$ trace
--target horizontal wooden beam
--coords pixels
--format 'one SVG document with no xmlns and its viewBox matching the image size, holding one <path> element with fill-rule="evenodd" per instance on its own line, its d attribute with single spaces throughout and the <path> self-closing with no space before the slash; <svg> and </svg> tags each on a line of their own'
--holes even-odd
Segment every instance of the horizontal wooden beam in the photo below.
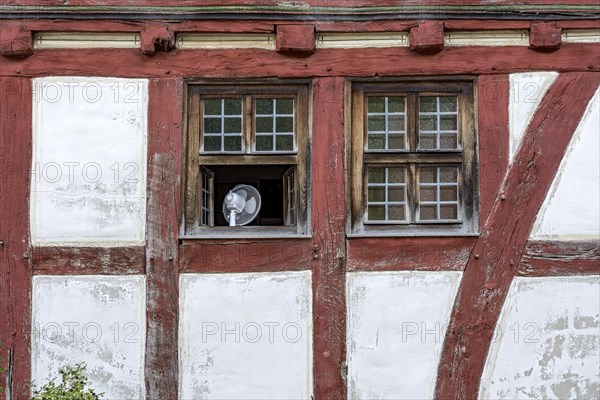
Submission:
<svg viewBox="0 0 600 400">
<path fill-rule="evenodd" d="M 523 256 L 521 259 L 517 275 L 530 277 L 553 276 L 588 275 L 595 275 L 600 274 L 600 242 L 596 241 L 578 241 L 574 242 L 560 241 L 532 241 L 527 243 Z"/>
<path fill-rule="evenodd" d="M 356 49 L 319 49 L 311 56 L 299 60 L 284 54 L 262 49 L 202 49 L 156 53 L 150 60 L 135 49 L 62 49 L 43 51 L 25 59 L 9 58 L 0 58 L 0 71 L 5 76 L 23 76 L 27 77 L 57 75 L 71 76 L 78 75 L 132 77 L 193 77 L 229 79 L 284 77 L 289 79 L 330 76 L 379 77 L 404 75 L 475 74 L 479 75 L 489 73 L 498 74 L 537 70 L 550 70 L 559 72 L 600 70 L 600 57 L 595 44 L 567 43 L 560 50 L 550 53 L 533 51 L 524 46 L 488 47 L 484 46 L 476 47 L 470 46 L 448 47 L 443 51 L 433 55 L 423 56 L 410 51 L 408 47 Z"/>
<path fill-rule="evenodd" d="M 311 269 L 313 257 L 312 241 L 308 239 L 279 240 L 275 239 L 255 240 L 185 240 L 180 247 L 180 272 L 185 273 L 269 272 L 301 270 L 307 270 Z"/>
<path fill-rule="evenodd" d="M 347 244 L 347 258 L 346 267 L 348 271 L 397 271 L 406 270 L 429 271 L 463 271 L 477 237 L 454 237 L 450 238 L 432 237 L 425 238 L 372 238 L 348 239 Z"/>
<path fill-rule="evenodd" d="M 32 251 L 32 267 L 34 275 L 106 275 L 129 274 L 145 274 L 145 249 L 142 245 L 134 247 L 34 247 Z"/>
</svg>

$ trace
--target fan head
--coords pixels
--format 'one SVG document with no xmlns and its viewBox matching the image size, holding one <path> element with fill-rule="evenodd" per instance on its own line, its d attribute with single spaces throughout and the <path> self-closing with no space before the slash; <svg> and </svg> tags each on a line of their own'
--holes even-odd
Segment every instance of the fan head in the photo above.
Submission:
<svg viewBox="0 0 600 400">
<path fill-rule="evenodd" d="M 257 189 L 249 185 L 240 184 L 234 187 L 227 195 L 223 203 L 223 214 L 226 220 L 229 222 L 230 226 L 241 226 L 246 225 L 253 221 L 257 216 L 260 210 L 261 204 L 261 198 Z M 232 215 L 235 215 L 234 225 L 230 219 Z"/>
</svg>

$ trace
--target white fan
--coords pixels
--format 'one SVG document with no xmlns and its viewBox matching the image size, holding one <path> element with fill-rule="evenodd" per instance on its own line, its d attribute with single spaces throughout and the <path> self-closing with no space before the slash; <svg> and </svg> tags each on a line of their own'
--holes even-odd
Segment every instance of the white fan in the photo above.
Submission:
<svg viewBox="0 0 600 400">
<path fill-rule="evenodd" d="M 229 226 L 241 226 L 246 225 L 253 221 L 257 216 L 260 210 L 261 204 L 261 198 L 257 189 L 249 185 L 240 184 L 234 187 L 226 196 L 223 203 L 223 212 L 225 219 L 229 222 Z"/>
</svg>

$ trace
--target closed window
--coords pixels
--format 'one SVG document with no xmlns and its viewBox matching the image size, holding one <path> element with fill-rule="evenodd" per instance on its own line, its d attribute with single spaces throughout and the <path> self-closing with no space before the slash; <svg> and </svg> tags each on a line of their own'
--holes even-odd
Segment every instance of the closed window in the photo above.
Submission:
<svg viewBox="0 0 600 400">
<path fill-rule="evenodd" d="M 442 81 L 382 82 L 356 82 L 352 83 L 351 130 L 349 144 L 351 148 L 350 193 L 351 210 L 349 224 L 351 234 L 413 235 L 476 234 L 478 227 L 478 194 L 477 161 L 473 84 L 472 80 Z"/>
</svg>

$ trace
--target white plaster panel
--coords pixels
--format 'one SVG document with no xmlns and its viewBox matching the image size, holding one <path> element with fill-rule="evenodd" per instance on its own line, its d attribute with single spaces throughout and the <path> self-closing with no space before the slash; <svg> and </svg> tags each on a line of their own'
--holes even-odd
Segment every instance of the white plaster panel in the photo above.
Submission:
<svg viewBox="0 0 600 400">
<path fill-rule="evenodd" d="M 180 399 L 309 399 L 312 393 L 312 296 L 310 271 L 296 272 L 225 274 L 183 274 L 180 278 L 180 322 L 179 327 Z"/>
<path fill-rule="evenodd" d="M 147 135 L 147 80 L 135 79 L 59 77 L 33 79 L 33 151 L 30 204 L 32 241 L 34 245 L 50 245 L 63 244 L 93 246 L 116 246 L 122 244 L 140 244 L 144 242 L 145 227 Z"/>
<path fill-rule="evenodd" d="M 511 286 L 499 320 L 484 370 L 480 390 L 480 399 L 509 400 L 526 399 L 600 399 L 600 276 L 576 277 L 515 278 Z"/>
<path fill-rule="evenodd" d="M 532 239 L 600 239 L 600 89 L 598 89 L 589 104 L 576 130 L 541 209 L 532 231 Z"/>
<path fill-rule="evenodd" d="M 526 130 L 549 87 L 552 85 L 558 76 L 557 72 L 527 72 L 527 73 L 510 74 L 509 113 L 509 160 L 512 162 Z"/>
<path fill-rule="evenodd" d="M 32 336 L 31 349 L 32 381 L 38 388 L 52 378 L 58 377 L 59 367 L 85 362 L 91 387 L 97 392 L 104 392 L 106 400 L 145 398 L 144 372 L 144 358 L 146 323 L 145 290 L 145 276 L 35 276 L 33 280 L 32 299 Z"/>
<path fill-rule="evenodd" d="M 462 274 L 461 272 L 425 272 L 403 271 L 399 272 L 364 272 L 348 273 L 347 280 L 348 395 L 350 399 L 433 399 L 438 366 L 447 326 Z"/>
</svg>

